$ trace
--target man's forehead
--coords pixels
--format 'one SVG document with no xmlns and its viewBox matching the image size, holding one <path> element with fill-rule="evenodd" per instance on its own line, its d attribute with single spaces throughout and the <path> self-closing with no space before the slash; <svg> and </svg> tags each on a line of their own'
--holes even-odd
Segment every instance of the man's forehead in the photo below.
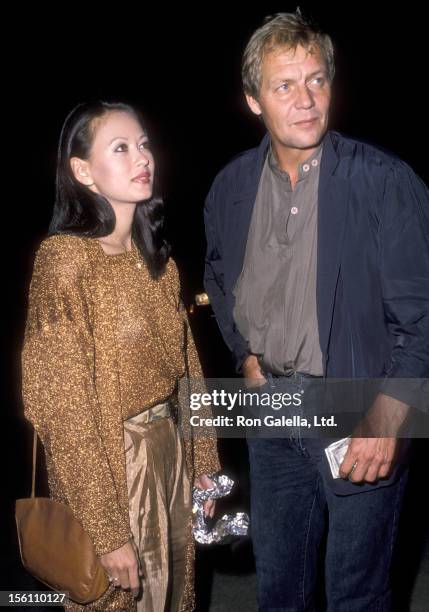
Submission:
<svg viewBox="0 0 429 612">
<path fill-rule="evenodd" d="M 313 44 L 306 47 L 299 45 L 295 47 L 285 46 L 277 46 L 265 52 L 263 57 L 262 68 L 265 68 L 273 66 L 284 67 L 299 65 L 304 63 L 313 65 L 320 64 L 321 67 L 325 67 L 325 61 L 318 46 Z"/>
</svg>

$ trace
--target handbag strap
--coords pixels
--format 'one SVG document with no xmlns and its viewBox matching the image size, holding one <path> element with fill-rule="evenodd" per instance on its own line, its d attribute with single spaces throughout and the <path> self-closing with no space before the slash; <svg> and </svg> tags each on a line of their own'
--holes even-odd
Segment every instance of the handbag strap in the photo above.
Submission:
<svg viewBox="0 0 429 612">
<path fill-rule="evenodd" d="M 37 434 L 36 429 L 34 429 L 33 442 L 33 455 L 32 476 L 32 481 L 31 498 L 35 498 L 35 488 L 36 470 L 37 448 Z"/>
</svg>

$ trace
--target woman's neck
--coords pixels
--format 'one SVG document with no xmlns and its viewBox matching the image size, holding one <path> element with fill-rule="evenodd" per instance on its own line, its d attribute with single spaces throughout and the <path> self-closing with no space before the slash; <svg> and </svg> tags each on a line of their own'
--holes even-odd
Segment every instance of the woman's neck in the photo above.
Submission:
<svg viewBox="0 0 429 612">
<path fill-rule="evenodd" d="M 136 204 L 129 204 L 112 205 L 116 218 L 115 230 L 110 234 L 99 239 L 102 244 L 117 250 L 120 252 L 132 250 L 132 226 Z"/>
</svg>

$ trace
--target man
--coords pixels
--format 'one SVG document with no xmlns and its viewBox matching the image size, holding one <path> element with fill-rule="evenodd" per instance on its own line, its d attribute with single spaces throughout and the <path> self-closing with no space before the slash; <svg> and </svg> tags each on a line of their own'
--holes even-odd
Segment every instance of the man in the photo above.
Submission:
<svg viewBox="0 0 429 612">
<path fill-rule="evenodd" d="M 317 378 L 384 378 L 386 383 L 367 412 L 367 420 L 352 439 L 340 469 L 341 480 L 331 478 L 324 452 L 327 440 L 305 438 L 300 429 L 286 439 L 249 438 L 252 536 L 257 569 L 260 610 L 315 610 L 318 552 L 327 528 L 325 579 L 328 608 L 332 612 L 390 610 L 389 571 L 400 506 L 407 476 L 406 462 L 399 460 L 396 434 L 405 419 L 410 402 L 393 379 L 429 377 L 429 225 L 427 188 L 405 163 L 376 148 L 327 130 L 334 67 L 332 42 L 328 36 L 315 30 L 298 12 L 271 17 L 252 36 L 244 53 L 242 71 L 245 95 L 251 111 L 263 119 L 268 132 L 259 146 L 238 156 L 217 175 L 206 201 L 205 216 L 208 247 L 204 283 L 225 341 L 232 352 L 238 370 L 252 386 L 268 384 L 282 390 L 299 389 Z"/>
</svg>

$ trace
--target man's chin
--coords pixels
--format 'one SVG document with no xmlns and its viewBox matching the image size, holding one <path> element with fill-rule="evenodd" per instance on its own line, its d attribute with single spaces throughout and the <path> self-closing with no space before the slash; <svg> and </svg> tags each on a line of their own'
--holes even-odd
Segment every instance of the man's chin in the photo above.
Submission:
<svg viewBox="0 0 429 612">
<path fill-rule="evenodd" d="M 302 150 L 313 149 L 319 146 L 323 139 L 325 132 L 321 133 L 319 132 L 316 134 L 311 135 L 309 134 L 300 138 L 298 137 L 293 139 L 285 140 L 284 145 L 289 148 L 294 148 Z"/>
</svg>

